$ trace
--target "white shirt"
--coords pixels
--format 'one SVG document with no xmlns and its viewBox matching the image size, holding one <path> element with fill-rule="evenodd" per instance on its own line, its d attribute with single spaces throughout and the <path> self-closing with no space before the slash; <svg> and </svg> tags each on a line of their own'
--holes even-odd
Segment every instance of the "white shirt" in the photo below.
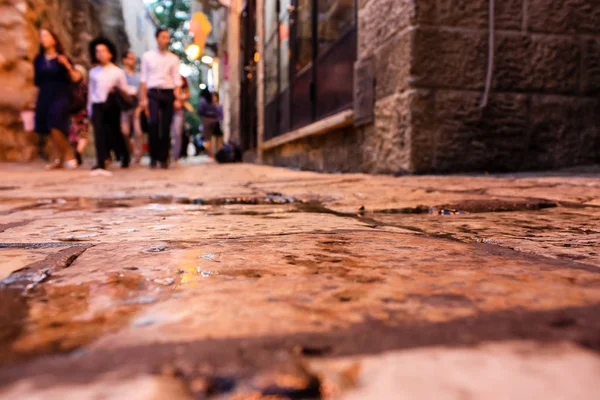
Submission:
<svg viewBox="0 0 600 400">
<path fill-rule="evenodd" d="M 180 60 L 176 55 L 170 52 L 161 52 L 158 50 L 152 50 L 145 53 L 142 58 L 141 67 L 141 82 L 146 84 L 149 89 L 174 89 L 182 86 L 181 76 L 179 71 L 180 67 Z"/>
<path fill-rule="evenodd" d="M 106 102 L 111 90 L 116 87 L 126 92 L 128 91 L 128 87 L 125 72 L 114 64 L 110 64 L 106 66 L 97 66 L 92 69 L 89 74 L 88 110 L 90 116 L 92 113 L 92 105 L 94 104 Z"/>
</svg>

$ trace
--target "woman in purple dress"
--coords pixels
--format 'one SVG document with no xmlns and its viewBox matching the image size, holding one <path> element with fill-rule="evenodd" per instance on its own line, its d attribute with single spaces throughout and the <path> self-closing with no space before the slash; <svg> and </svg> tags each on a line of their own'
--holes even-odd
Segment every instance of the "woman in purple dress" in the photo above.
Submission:
<svg viewBox="0 0 600 400">
<path fill-rule="evenodd" d="M 36 106 L 35 129 L 37 133 L 43 136 L 48 136 L 51 147 L 51 162 L 45 169 L 55 169 L 63 167 L 70 168 L 77 168 L 77 162 L 68 141 L 68 136 L 70 125 L 70 83 L 77 78 L 77 74 L 70 60 L 66 57 L 63 47 L 55 34 L 46 29 L 40 29 L 40 51 L 34 62 L 35 76 L 35 84 L 39 89 Z"/>
</svg>

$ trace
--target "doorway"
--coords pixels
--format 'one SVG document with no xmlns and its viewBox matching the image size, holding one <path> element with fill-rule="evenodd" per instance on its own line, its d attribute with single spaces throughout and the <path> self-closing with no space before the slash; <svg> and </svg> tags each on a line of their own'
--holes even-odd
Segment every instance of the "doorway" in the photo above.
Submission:
<svg viewBox="0 0 600 400">
<path fill-rule="evenodd" d="M 240 88 L 240 128 L 241 150 L 245 152 L 252 152 L 256 150 L 257 144 L 257 61 L 255 54 L 257 54 L 256 5 L 256 0 L 248 0 L 244 8 L 240 18 L 240 53 L 242 57 L 242 66 Z"/>
</svg>

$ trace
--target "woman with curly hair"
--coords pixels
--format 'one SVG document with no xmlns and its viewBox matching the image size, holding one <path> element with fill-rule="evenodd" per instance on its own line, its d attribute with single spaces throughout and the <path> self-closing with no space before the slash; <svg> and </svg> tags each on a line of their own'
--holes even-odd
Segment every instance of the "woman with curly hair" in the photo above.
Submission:
<svg viewBox="0 0 600 400">
<path fill-rule="evenodd" d="M 121 110 L 117 102 L 113 100 L 118 91 L 122 95 L 128 92 L 128 87 L 125 72 L 113 63 L 117 56 L 116 47 L 108 40 L 104 38 L 97 38 L 90 43 L 90 56 L 92 61 L 96 66 L 89 72 L 88 112 L 91 117 L 94 132 L 97 162 L 93 170 L 94 175 L 111 176 L 110 172 L 106 170 L 106 160 L 110 158 L 111 136 L 115 136 L 117 141 L 124 142 L 120 128 L 120 122 Z M 127 168 L 129 164 L 129 154 L 126 149 L 121 149 L 125 151 L 121 155 L 122 168 Z"/>
<path fill-rule="evenodd" d="M 47 29 L 40 29 L 40 51 L 34 61 L 34 81 L 39 90 L 36 104 L 35 129 L 39 135 L 48 137 L 51 149 L 50 164 L 45 168 L 49 170 L 63 167 L 70 168 L 77 168 L 77 162 L 68 141 L 68 136 L 70 125 L 70 88 L 72 81 L 78 79 L 78 75 L 71 62 L 65 54 L 64 49 L 57 36 L 51 31 Z"/>
</svg>

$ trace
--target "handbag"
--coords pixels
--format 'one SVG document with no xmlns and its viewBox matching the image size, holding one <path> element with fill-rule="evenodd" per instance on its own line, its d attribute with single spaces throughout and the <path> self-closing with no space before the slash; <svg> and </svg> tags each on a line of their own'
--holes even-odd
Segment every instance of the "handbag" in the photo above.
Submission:
<svg viewBox="0 0 600 400">
<path fill-rule="evenodd" d="M 78 114 L 87 107 L 87 86 L 82 78 L 80 81 L 71 83 L 70 87 L 69 106 L 69 113 L 72 115 Z"/>
<path fill-rule="evenodd" d="M 121 111 L 128 111 L 132 109 L 136 106 L 135 96 L 130 95 L 119 88 L 115 88 L 115 98 L 117 105 Z"/>
</svg>

